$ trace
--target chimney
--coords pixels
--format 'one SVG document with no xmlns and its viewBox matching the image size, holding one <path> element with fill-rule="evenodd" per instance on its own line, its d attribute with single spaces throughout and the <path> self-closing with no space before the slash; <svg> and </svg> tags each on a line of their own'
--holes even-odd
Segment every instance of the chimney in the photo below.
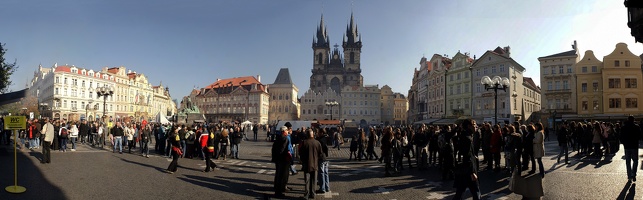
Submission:
<svg viewBox="0 0 643 200">
<path fill-rule="evenodd" d="M 510 46 L 508 46 L 504 48 L 504 50 L 506 53 L 507 57 L 511 57 L 510 54 Z"/>
<path fill-rule="evenodd" d="M 578 48 L 576 40 L 574 40 L 573 43 L 572 48 L 577 52 L 578 52 Z"/>
<path fill-rule="evenodd" d="M 222 79 L 218 78 L 216 80 L 217 82 L 221 80 Z"/>
<path fill-rule="evenodd" d="M 259 75 L 255 76 L 257 77 L 258 82 L 261 82 L 261 76 Z"/>
</svg>

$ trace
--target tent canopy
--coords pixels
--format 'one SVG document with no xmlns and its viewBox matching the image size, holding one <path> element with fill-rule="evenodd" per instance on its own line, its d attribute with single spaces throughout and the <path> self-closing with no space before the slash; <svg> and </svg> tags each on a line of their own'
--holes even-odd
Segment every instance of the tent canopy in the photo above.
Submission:
<svg viewBox="0 0 643 200">
<path fill-rule="evenodd" d="M 155 121 L 162 124 L 168 124 L 170 123 L 165 116 L 162 116 L 160 112 L 158 115 L 157 113 L 156 119 Z"/>
</svg>

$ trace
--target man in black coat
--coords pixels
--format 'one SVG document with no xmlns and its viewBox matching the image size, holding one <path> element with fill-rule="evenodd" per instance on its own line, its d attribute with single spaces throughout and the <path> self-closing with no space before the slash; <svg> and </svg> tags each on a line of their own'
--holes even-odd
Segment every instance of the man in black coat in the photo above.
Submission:
<svg viewBox="0 0 643 200">
<path fill-rule="evenodd" d="M 319 168 L 319 159 L 324 160 L 326 155 L 322 152 L 322 148 L 320 142 L 314 139 L 314 132 L 310 129 L 304 131 L 307 133 L 307 137 L 302 143 L 300 149 L 300 158 L 302 165 L 302 171 L 304 172 L 305 188 L 304 198 L 315 199 L 315 189 L 317 172 Z"/>
<path fill-rule="evenodd" d="M 627 120 L 624 124 L 621 130 L 621 134 L 620 138 L 621 142 L 624 146 L 624 150 L 626 163 L 626 168 L 628 177 L 628 181 L 632 182 L 636 182 L 636 173 L 638 170 L 638 155 L 639 141 L 641 138 L 641 131 L 640 126 L 634 123 L 634 117 L 630 115 Z"/>
<path fill-rule="evenodd" d="M 282 133 L 277 135 L 275 140 L 272 146 L 271 152 L 272 156 L 271 162 L 274 162 L 276 167 L 274 182 L 275 197 L 279 198 L 283 198 L 287 183 L 288 183 L 290 165 L 292 158 L 292 156 L 288 150 L 288 142 L 287 137 L 288 131 L 288 127 L 284 126 L 281 127 L 279 132 Z"/>
<path fill-rule="evenodd" d="M 465 119 L 462 124 L 463 129 L 460 135 L 458 135 L 459 140 L 458 147 L 459 151 L 463 152 L 463 157 L 462 162 L 457 165 L 455 170 L 455 174 L 454 187 L 456 188 L 456 192 L 453 199 L 462 199 L 462 195 L 468 187 L 474 200 L 480 199 L 481 197 L 477 173 L 477 157 L 473 153 L 473 133 L 475 130 L 476 125 L 475 121 L 470 119 Z"/>
<path fill-rule="evenodd" d="M 82 122 L 79 127 L 79 133 L 81 138 L 81 142 L 83 145 L 86 141 L 86 138 L 89 134 L 89 130 L 90 130 L 86 120 L 82 120 Z"/>
</svg>

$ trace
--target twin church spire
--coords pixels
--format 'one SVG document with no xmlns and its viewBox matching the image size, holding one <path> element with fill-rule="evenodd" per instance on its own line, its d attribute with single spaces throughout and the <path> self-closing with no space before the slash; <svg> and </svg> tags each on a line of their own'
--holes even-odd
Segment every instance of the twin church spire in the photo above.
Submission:
<svg viewBox="0 0 643 200">
<path fill-rule="evenodd" d="M 353 13 L 351 13 L 350 21 L 347 25 L 346 32 L 343 37 L 343 48 L 350 47 L 361 47 L 361 36 L 358 31 L 356 22 L 355 24 Z M 330 42 L 329 37 L 327 31 L 327 27 L 324 21 L 323 14 L 322 14 L 320 22 L 317 28 L 316 34 L 313 38 L 313 47 L 321 47 L 330 48 Z"/>
</svg>

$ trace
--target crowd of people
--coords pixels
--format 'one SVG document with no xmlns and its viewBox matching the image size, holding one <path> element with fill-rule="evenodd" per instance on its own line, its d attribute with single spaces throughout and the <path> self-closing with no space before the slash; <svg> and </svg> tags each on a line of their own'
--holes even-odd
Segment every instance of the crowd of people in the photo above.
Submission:
<svg viewBox="0 0 643 200">
<path fill-rule="evenodd" d="M 275 196 L 283 196 L 284 192 L 292 189 L 288 186 L 288 176 L 298 174 L 295 163 L 298 158 L 306 183 L 305 198 L 314 197 L 315 193 L 330 192 L 328 165 L 329 147 L 338 149 L 346 141 L 350 143 L 348 160 L 376 160 L 384 165 L 384 177 L 402 173 L 405 167 L 439 171 L 443 180 L 454 180 L 457 200 L 468 187 L 475 199 L 479 199 L 480 195 L 477 172 L 481 169 L 497 172 L 504 171 L 513 174 L 528 170 L 529 175 L 538 172 L 540 177 L 546 177 L 542 159 L 545 154 L 544 142 L 549 140 L 549 130 L 540 123 L 522 124 L 518 122 L 503 124 L 482 123 L 479 127 L 475 120 L 467 119 L 458 124 L 444 125 L 421 125 L 414 127 L 372 127 L 367 130 L 361 128 L 356 135 L 344 141 L 342 129 L 310 128 L 303 127 L 293 131 L 290 123 L 272 130 L 269 126 L 231 124 L 189 125 L 162 125 L 157 123 L 115 122 L 112 126 L 99 122 L 34 119 L 27 122 L 26 129 L 18 132 L 19 148 L 38 149 L 43 147 L 42 163 L 51 163 L 49 150 L 74 151 L 78 142 L 101 148 L 107 144 L 111 145 L 112 151 L 122 153 L 125 146 L 127 153 L 136 153 L 137 145 L 141 156 L 149 158 L 150 144 L 154 141 L 154 149 L 156 153 L 173 159 L 167 169 L 168 173 L 176 172 L 179 158 L 201 159 L 206 162 L 206 173 L 218 166 L 211 160 L 239 159 L 241 142 L 247 140 L 246 131 L 252 131 L 256 141 L 258 129 L 265 129 L 268 134 L 267 140 L 272 140 L 272 160 L 275 164 Z M 623 124 L 597 121 L 587 122 L 563 121 L 555 131 L 560 150 L 556 160 L 559 164 L 564 157 L 564 163 L 569 164 L 569 153 L 575 152 L 577 157 L 587 156 L 609 159 L 624 146 L 628 181 L 636 181 L 639 139 L 643 139 L 641 128 L 631 116 Z M 1 138 L 8 145 L 10 132 L 5 130 Z"/>
</svg>

